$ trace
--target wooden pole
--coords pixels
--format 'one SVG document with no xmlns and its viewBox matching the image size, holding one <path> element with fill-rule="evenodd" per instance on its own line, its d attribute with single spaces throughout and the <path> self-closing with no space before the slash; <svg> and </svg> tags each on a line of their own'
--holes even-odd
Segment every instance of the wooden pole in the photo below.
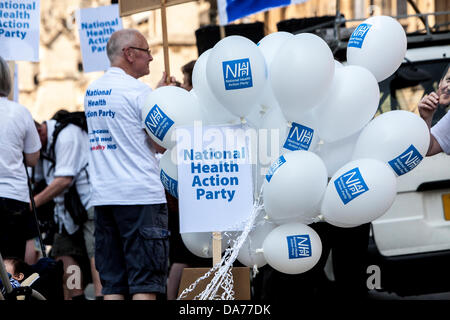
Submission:
<svg viewBox="0 0 450 320">
<path fill-rule="evenodd" d="M 166 83 L 170 83 L 170 74 L 169 53 L 169 46 L 168 41 L 167 26 L 166 5 L 166 0 L 161 0 L 161 18 L 162 26 L 163 46 L 164 58 L 165 70 L 167 78 L 166 79 Z"/>
<path fill-rule="evenodd" d="M 11 90 L 8 96 L 8 99 L 12 101 L 14 100 L 15 82 L 14 73 L 15 75 L 15 61 L 7 61 L 8 65 L 10 74 L 11 84 Z"/>
<path fill-rule="evenodd" d="M 222 237 L 221 232 L 213 232 L 213 244 L 212 242 L 213 248 L 213 266 L 220 262 L 221 261 L 221 257 L 222 249 L 221 251 L 222 243 Z"/>
<path fill-rule="evenodd" d="M 270 33 L 269 24 L 269 11 L 265 11 L 264 14 L 264 34 L 267 35 Z"/>
</svg>

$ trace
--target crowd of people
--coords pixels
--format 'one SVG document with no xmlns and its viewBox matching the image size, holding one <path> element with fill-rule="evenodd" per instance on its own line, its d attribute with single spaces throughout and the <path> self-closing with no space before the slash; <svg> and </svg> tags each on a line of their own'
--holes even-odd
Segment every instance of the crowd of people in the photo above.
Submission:
<svg viewBox="0 0 450 320">
<path fill-rule="evenodd" d="M 166 151 L 149 137 L 144 128 L 141 112 L 141 99 L 153 89 L 138 79 L 150 73 L 149 65 L 153 58 L 147 41 L 141 33 L 133 29 L 123 29 L 112 34 L 107 44 L 107 54 L 111 67 L 87 88 L 84 106 L 86 112 L 91 111 L 92 116 L 84 117 L 86 123 L 64 122 L 71 113 L 62 110 L 43 123 L 36 123 L 26 107 L 7 99 L 11 89 L 11 80 L 7 63 L 0 57 L 0 176 L 0 252 L 4 259 L 12 284 L 17 285 L 31 274 L 30 265 L 34 263 L 35 242 L 40 232 L 33 215 L 31 199 L 38 210 L 53 201 L 51 217 L 54 223 L 54 236 L 51 241 L 50 257 L 62 262 L 64 270 L 63 286 L 65 299 L 85 299 L 83 286 L 69 286 L 74 266 L 82 270 L 80 282 L 85 284 L 88 277 L 94 285 L 96 299 L 115 300 L 131 299 L 138 300 L 153 300 L 162 295 L 169 299 L 177 299 L 182 270 L 186 267 L 211 266 L 211 259 L 197 258 L 184 247 L 178 229 L 178 200 L 165 191 L 159 177 L 158 155 Z M 336 265 L 337 282 L 350 294 L 363 297 L 367 288 L 361 281 L 365 272 L 364 261 L 368 243 L 369 223 L 341 234 L 341 229 L 320 221 L 312 226 L 322 238 L 325 253 L 315 268 L 299 277 L 284 275 L 271 270 L 262 274 L 258 286 L 260 298 L 271 298 L 296 279 L 317 287 L 315 274 L 322 272 L 331 244 L 335 242 L 343 243 L 345 247 L 333 246 L 334 259 L 344 261 Z M 443 151 L 450 155 L 450 115 L 446 115 L 432 128 L 431 120 L 438 105 L 448 105 L 450 101 L 450 72 L 447 67 L 436 91 L 425 95 L 418 105 L 420 115 L 431 129 L 429 156 Z M 157 86 L 178 85 L 187 90 L 192 90 L 192 73 L 195 60 L 182 67 L 184 78 L 182 84 L 164 73 Z M 33 194 L 28 185 L 27 167 L 35 167 L 34 180 L 45 181 L 45 187 Z M 92 101 L 100 98 L 107 101 L 100 114 Z M 108 150 L 98 148 L 98 141 L 108 141 Z M 81 206 L 81 211 L 76 214 L 72 206 Z"/>
</svg>

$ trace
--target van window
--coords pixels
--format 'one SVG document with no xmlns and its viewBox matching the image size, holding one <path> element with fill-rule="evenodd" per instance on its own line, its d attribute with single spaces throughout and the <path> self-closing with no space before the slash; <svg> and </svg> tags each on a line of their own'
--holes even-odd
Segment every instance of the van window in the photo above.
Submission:
<svg viewBox="0 0 450 320">
<path fill-rule="evenodd" d="M 437 60 L 431 60 L 415 62 L 404 62 L 392 76 L 379 83 L 380 91 L 380 102 L 376 116 L 382 113 L 394 110 L 405 110 L 413 112 L 418 115 L 418 104 L 424 95 L 437 90 L 440 79 L 447 66 L 450 62 L 450 59 L 441 59 Z M 449 108 L 449 106 L 443 107 L 440 106 L 435 113 L 432 122 L 433 126 L 439 119 L 443 117 Z"/>
</svg>

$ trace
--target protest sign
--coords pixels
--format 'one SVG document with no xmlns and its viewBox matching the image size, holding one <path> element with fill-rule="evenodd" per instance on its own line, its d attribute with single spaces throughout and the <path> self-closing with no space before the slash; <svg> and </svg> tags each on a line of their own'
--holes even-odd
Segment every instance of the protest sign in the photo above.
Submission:
<svg viewBox="0 0 450 320">
<path fill-rule="evenodd" d="M 14 60 L 31 61 L 35 62 L 39 61 L 40 8 L 40 4 L 39 0 L 11 0 L 9 1 L 0 1 L 0 55 L 6 60 Z"/>
<path fill-rule="evenodd" d="M 110 65 L 106 52 L 106 45 L 111 35 L 116 31 L 122 29 L 122 21 L 119 15 L 119 10 L 118 5 L 112 5 L 100 7 L 79 9 L 76 14 L 83 64 L 83 68 L 85 72 L 100 71 L 106 70 Z"/>
<path fill-rule="evenodd" d="M 232 126 L 221 126 L 187 127 L 177 128 L 178 183 L 179 191 L 180 223 L 180 233 L 193 232 L 235 231 L 242 230 L 243 224 L 251 213 L 253 206 L 253 198 L 252 169 L 250 147 L 250 139 L 243 126 L 238 125 Z"/>
</svg>

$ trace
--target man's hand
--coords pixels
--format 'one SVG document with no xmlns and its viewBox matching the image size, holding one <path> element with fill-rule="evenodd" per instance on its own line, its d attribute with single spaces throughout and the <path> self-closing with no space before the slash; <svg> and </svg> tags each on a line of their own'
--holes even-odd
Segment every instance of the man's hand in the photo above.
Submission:
<svg viewBox="0 0 450 320">
<path fill-rule="evenodd" d="M 427 124 L 429 128 L 431 127 L 431 123 L 433 115 L 436 110 L 439 103 L 439 97 L 437 93 L 433 92 L 428 95 L 425 95 L 419 103 L 418 105 L 419 113 L 422 118 Z"/>
<path fill-rule="evenodd" d="M 158 83 L 156 88 L 158 88 L 164 86 L 172 85 L 176 85 L 176 81 L 175 77 L 171 76 L 169 80 L 165 71 L 163 71 L 163 75 L 159 82 Z"/>
<path fill-rule="evenodd" d="M 62 176 L 60 177 L 56 177 L 47 187 L 34 197 L 36 208 L 48 202 L 53 199 L 67 188 L 68 188 L 74 178 L 71 176 Z"/>
</svg>

